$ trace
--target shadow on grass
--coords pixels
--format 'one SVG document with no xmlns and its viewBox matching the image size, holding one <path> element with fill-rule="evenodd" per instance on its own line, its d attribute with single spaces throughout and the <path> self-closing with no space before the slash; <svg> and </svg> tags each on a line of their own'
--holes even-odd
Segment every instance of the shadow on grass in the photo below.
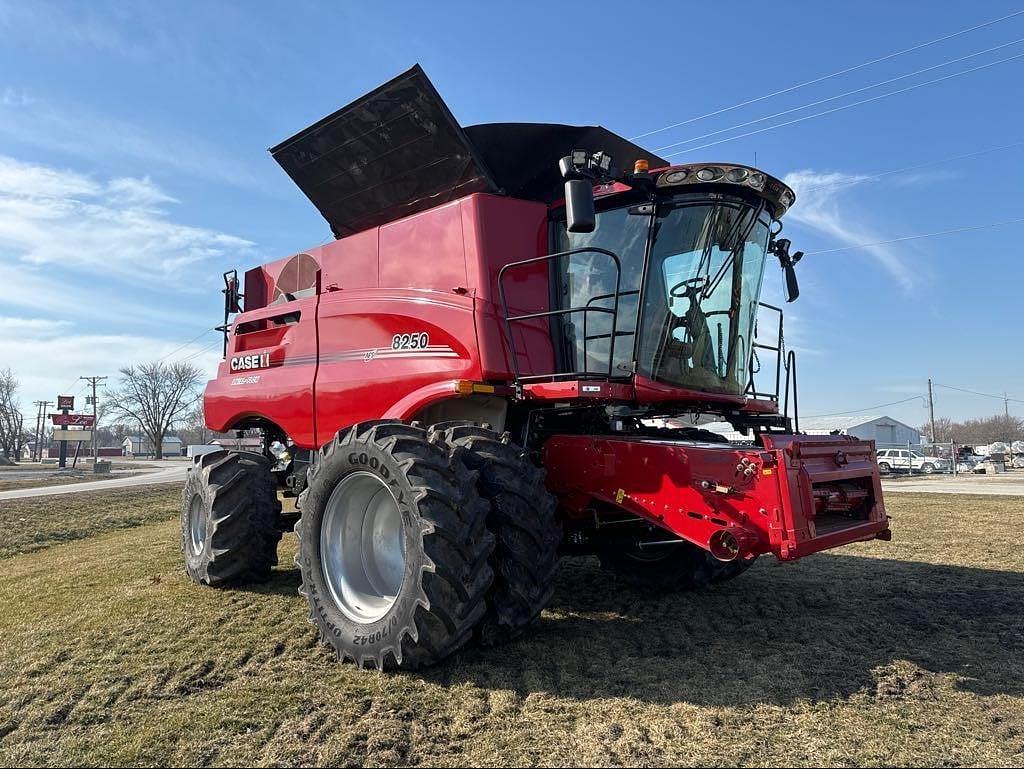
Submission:
<svg viewBox="0 0 1024 769">
<path fill-rule="evenodd" d="M 845 698 L 863 690 L 871 697 L 928 697 L 935 680 L 915 669 L 956 674 L 958 687 L 979 694 L 1024 694 L 1024 573 L 837 555 L 823 555 L 794 566 L 784 566 L 765 559 L 735 581 L 702 592 L 652 597 L 619 587 L 589 559 L 565 561 L 551 606 L 536 629 L 511 645 L 495 649 L 470 649 L 438 668 L 414 675 L 447 686 L 470 683 L 486 688 L 514 690 L 523 697 L 535 692 L 579 699 L 627 697 L 660 704 L 737 705 Z"/>
</svg>

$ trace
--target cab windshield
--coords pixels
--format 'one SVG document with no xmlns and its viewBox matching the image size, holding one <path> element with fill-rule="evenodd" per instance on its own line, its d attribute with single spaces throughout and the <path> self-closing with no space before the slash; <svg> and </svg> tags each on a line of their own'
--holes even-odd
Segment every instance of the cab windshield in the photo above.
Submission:
<svg viewBox="0 0 1024 769">
<path fill-rule="evenodd" d="M 741 199 L 692 195 L 660 203 L 652 216 L 620 207 L 599 213 L 594 233 L 568 234 L 563 224 L 556 229 L 556 248 L 564 250 L 593 246 L 615 251 L 622 263 L 616 335 L 611 338 L 611 315 L 581 312 L 566 318 L 564 347 L 570 372 L 607 373 L 611 352 L 612 376 L 622 376 L 634 370 L 657 381 L 687 389 L 735 395 L 744 393 L 750 378 L 751 347 L 771 222 L 764 209 Z M 560 260 L 558 285 L 561 307 L 597 306 L 610 308 L 613 304 L 615 270 L 611 260 L 601 254 L 583 253 Z M 651 253 L 643 270 L 649 241 Z"/>
</svg>

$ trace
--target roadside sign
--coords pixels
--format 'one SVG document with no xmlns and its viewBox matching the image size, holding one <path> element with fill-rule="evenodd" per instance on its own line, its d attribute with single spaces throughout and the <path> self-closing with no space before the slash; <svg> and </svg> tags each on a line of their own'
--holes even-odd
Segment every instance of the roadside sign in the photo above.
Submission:
<svg viewBox="0 0 1024 769">
<path fill-rule="evenodd" d="M 64 426 L 78 426 L 90 428 L 94 425 L 94 418 L 92 415 L 78 414 L 61 414 L 53 413 L 49 415 L 55 425 Z"/>
<path fill-rule="evenodd" d="M 82 430 L 54 429 L 52 435 L 52 440 L 57 441 L 82 442 L 91 441 L 92 437 L 92 430 Z"/>
<path fill-rule="evenodd" d="M 57 410 L 74 410 L 74 396 L 58 395 L 57 398 Z"/>
</svg>

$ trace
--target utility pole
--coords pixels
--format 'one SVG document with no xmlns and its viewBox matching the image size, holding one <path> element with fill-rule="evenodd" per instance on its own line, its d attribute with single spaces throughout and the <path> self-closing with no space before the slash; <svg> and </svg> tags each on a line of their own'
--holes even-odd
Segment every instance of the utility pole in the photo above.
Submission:
<svg viewBox="0 0 1024 769">
<path fill-rule="evenodd" d="M 36 439 L 33 454 L 34 461 L 42 461 L 42 443 L 46 428 L 47 411 L 49 406 L 54 404 L 48 401 L 37 401 L 33 404 L 38 406 L 39 410 L 37 417 Z"/>
<path fill-rule="evenodd" d="M 1007 419 L 1009 418 L 1008 403 L 1008 395 L 1004 390 L 1004 397 L 1003 395 L 1004 403 L 1004 415 Z"/>
<path fill-rule="evenodd" d="M 97 383 L 107 379 L 107 376 L 83 376 L 79 378 L 86 381 L 91 384 L 92 390 L 91 402 L 93 407 L 92 446 L 92 455 L 94 468 L 98 459 L 98 429 L 97 406 Z"/>
<path fill-rule="evenodd" d="M 34 432 L 31 458 L 34 463 L 36 460 L 36 453 L 39 447 L 39 433 L 42 416 L 42 407 L 43 401 L 36 401 L 32 403 L 37 407 L 37 418 Z"/>
<path fill-rule="evenodd" d="M 931 442 L 934 448 L 936 442 L 936 435 L 934 411 L 933 392 L 932 381 L 930 377 L 928 380 L 929 409 L 930 415 L 931 437 Z"/>
</svg>

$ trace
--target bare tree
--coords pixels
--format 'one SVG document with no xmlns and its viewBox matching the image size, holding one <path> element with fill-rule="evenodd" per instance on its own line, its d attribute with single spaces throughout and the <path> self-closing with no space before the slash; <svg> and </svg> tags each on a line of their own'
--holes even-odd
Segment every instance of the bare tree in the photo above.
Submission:
<svg viewBox="0 0 1024 769">
<path fill-rule="evenodd" d="M 183 421 L 198 399 L 198 388 L 202 375 L 201 369 L 185 362 L 167 363 L 156 361 L 120 369 L 121 381 L 119 387 L 105 392 L 110 415 L 138 424 L 145 438 L 152 442 L 156 459 L 161 459 L 163 440 L 170 430 Z"/>
<path fill-rule="evenodd" d="M 24 425 L 24 419 L 18 398 L 18 391 L 19 385 L 10 368 L 0 371 L 0 449 L 5 459 L 14 461 L 18 459 L 26 437 Z"/>
<path fill-rule="evenodd" d="M 936 433 L 936 441 L 941 442 L 954 441 L 967 444 L 987 444 L 999 441 L 1008 442 L 1024 439 L 1024 421 L 1012 415 L 998 414 L 990 417 L 970 419 L 960 422 L 954 422 L 947 418 L 939 418 L 935 419 Z M 930 434 L 930 425 L 924 425 L 920 428 L 922 433 Z"/>
<path fill-rule="evenodd" d="M 201 402 L 197 402 L 194 407 L 184 418 L 182 428 L 177 432 L 185 445 L 198 444 L 206 444 L 218 434 L 210 430 L 206 427 L 204 411 Z"/>
</svg>

